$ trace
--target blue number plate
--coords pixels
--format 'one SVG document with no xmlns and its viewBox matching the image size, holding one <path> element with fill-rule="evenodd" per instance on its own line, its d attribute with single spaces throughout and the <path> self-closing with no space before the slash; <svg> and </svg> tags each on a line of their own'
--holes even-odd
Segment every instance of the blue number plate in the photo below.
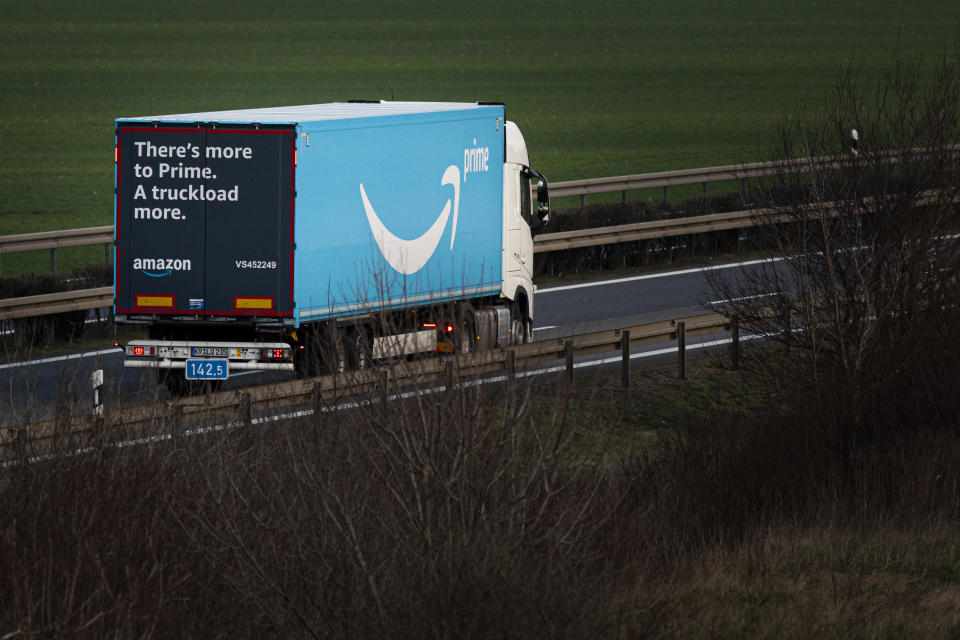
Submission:
<svg viewBox="0 0 960 640">
<path fill-rule="evenodd" d="M 186 379 L 193 380 L 222 379 L 227 379 L 228 375 L 228 360 L 224 359 L 188 359 L 186 362 Z"/>
</svg>

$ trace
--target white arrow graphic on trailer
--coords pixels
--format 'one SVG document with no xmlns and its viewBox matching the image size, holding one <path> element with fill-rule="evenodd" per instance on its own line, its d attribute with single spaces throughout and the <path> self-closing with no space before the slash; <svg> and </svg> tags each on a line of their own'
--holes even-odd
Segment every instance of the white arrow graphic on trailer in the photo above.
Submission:
<svg viewBox="0 0 960 640">
<path fill-rule="evenodd" d="M 422 236 L 409 240 L 400 238 L 387 229 L 374 210 L 361 183 L 360 192 L 369 225 L 379 249 L 392 268 L 401 273 L 409 275 L 418 271 L 426 264 L 435 252 L 447 223 L 451 207 L 450 198 L 445 204 L 442 211 L 431 227 Z M 452 229 L 450 247 L 453 248 L 457 226 L 460 184 L 460 169 L 455 165 L 450 165 L 442 175 L 441 185 L 450 185 L 454 188 Z"/>
</svg>

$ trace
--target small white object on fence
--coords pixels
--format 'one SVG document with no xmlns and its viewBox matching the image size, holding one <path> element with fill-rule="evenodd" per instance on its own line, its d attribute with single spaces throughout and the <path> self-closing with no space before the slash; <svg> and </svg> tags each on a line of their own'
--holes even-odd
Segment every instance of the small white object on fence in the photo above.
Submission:
<svg viewBox="0 0 960 640">
<path fill-rule="evenodd" d="M 104 375 L 102 368 L 92 372 L 90 378 L 93 391 L 93 415 L 97 417 L 104 417 L 103 395 Z"/>
</svg>

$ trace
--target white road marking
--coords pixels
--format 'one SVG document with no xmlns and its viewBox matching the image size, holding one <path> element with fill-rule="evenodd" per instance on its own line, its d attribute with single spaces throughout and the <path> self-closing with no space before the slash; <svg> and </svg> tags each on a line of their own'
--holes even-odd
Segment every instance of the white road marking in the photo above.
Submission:
<svg viewBox="0 0 960 640">
<path fill-rule="evenodd" d="M 772 293 L 769 293 L 752 295 L 720 300 L 710 301 L 705 304 L 711 305 L 715 305 L 727 303 L 731 302 L 735 302 L 766 297 L 780 295 L 776 292 Z"/>
<path fill-rule="evenodd" d="M 34 365 L 65 361 L 87 357 L 98 356 L 110 354 L 122 354 L 122 349 L 115 347 L 113 348 L 91 352 L 52 357 L 28 361 L 0 364 L 0 370 L 4 369 L 30 366 Z"/>
<path fill-rule="evenodd" d="M 747 266 L 782 261 L 780 257 L 762 259 L 692 268 L 667 272 L 660 272 L 601 281 L 597 281 L 537 289 L 536 294 L 578 289 L 643 280 L 675 276 Z"/>
</svg>

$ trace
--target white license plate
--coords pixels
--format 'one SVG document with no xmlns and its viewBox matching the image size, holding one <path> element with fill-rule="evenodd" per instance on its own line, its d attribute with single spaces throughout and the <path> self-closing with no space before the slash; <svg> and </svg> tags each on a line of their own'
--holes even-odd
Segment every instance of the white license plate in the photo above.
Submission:
<svg viewBox="0 0 960 640">
<path fill-rule="evenodd" d="M 191 347 L 191 356 L 196 357 L 228 357 L 228 349 L 225 347 Z"/>
</svg>

